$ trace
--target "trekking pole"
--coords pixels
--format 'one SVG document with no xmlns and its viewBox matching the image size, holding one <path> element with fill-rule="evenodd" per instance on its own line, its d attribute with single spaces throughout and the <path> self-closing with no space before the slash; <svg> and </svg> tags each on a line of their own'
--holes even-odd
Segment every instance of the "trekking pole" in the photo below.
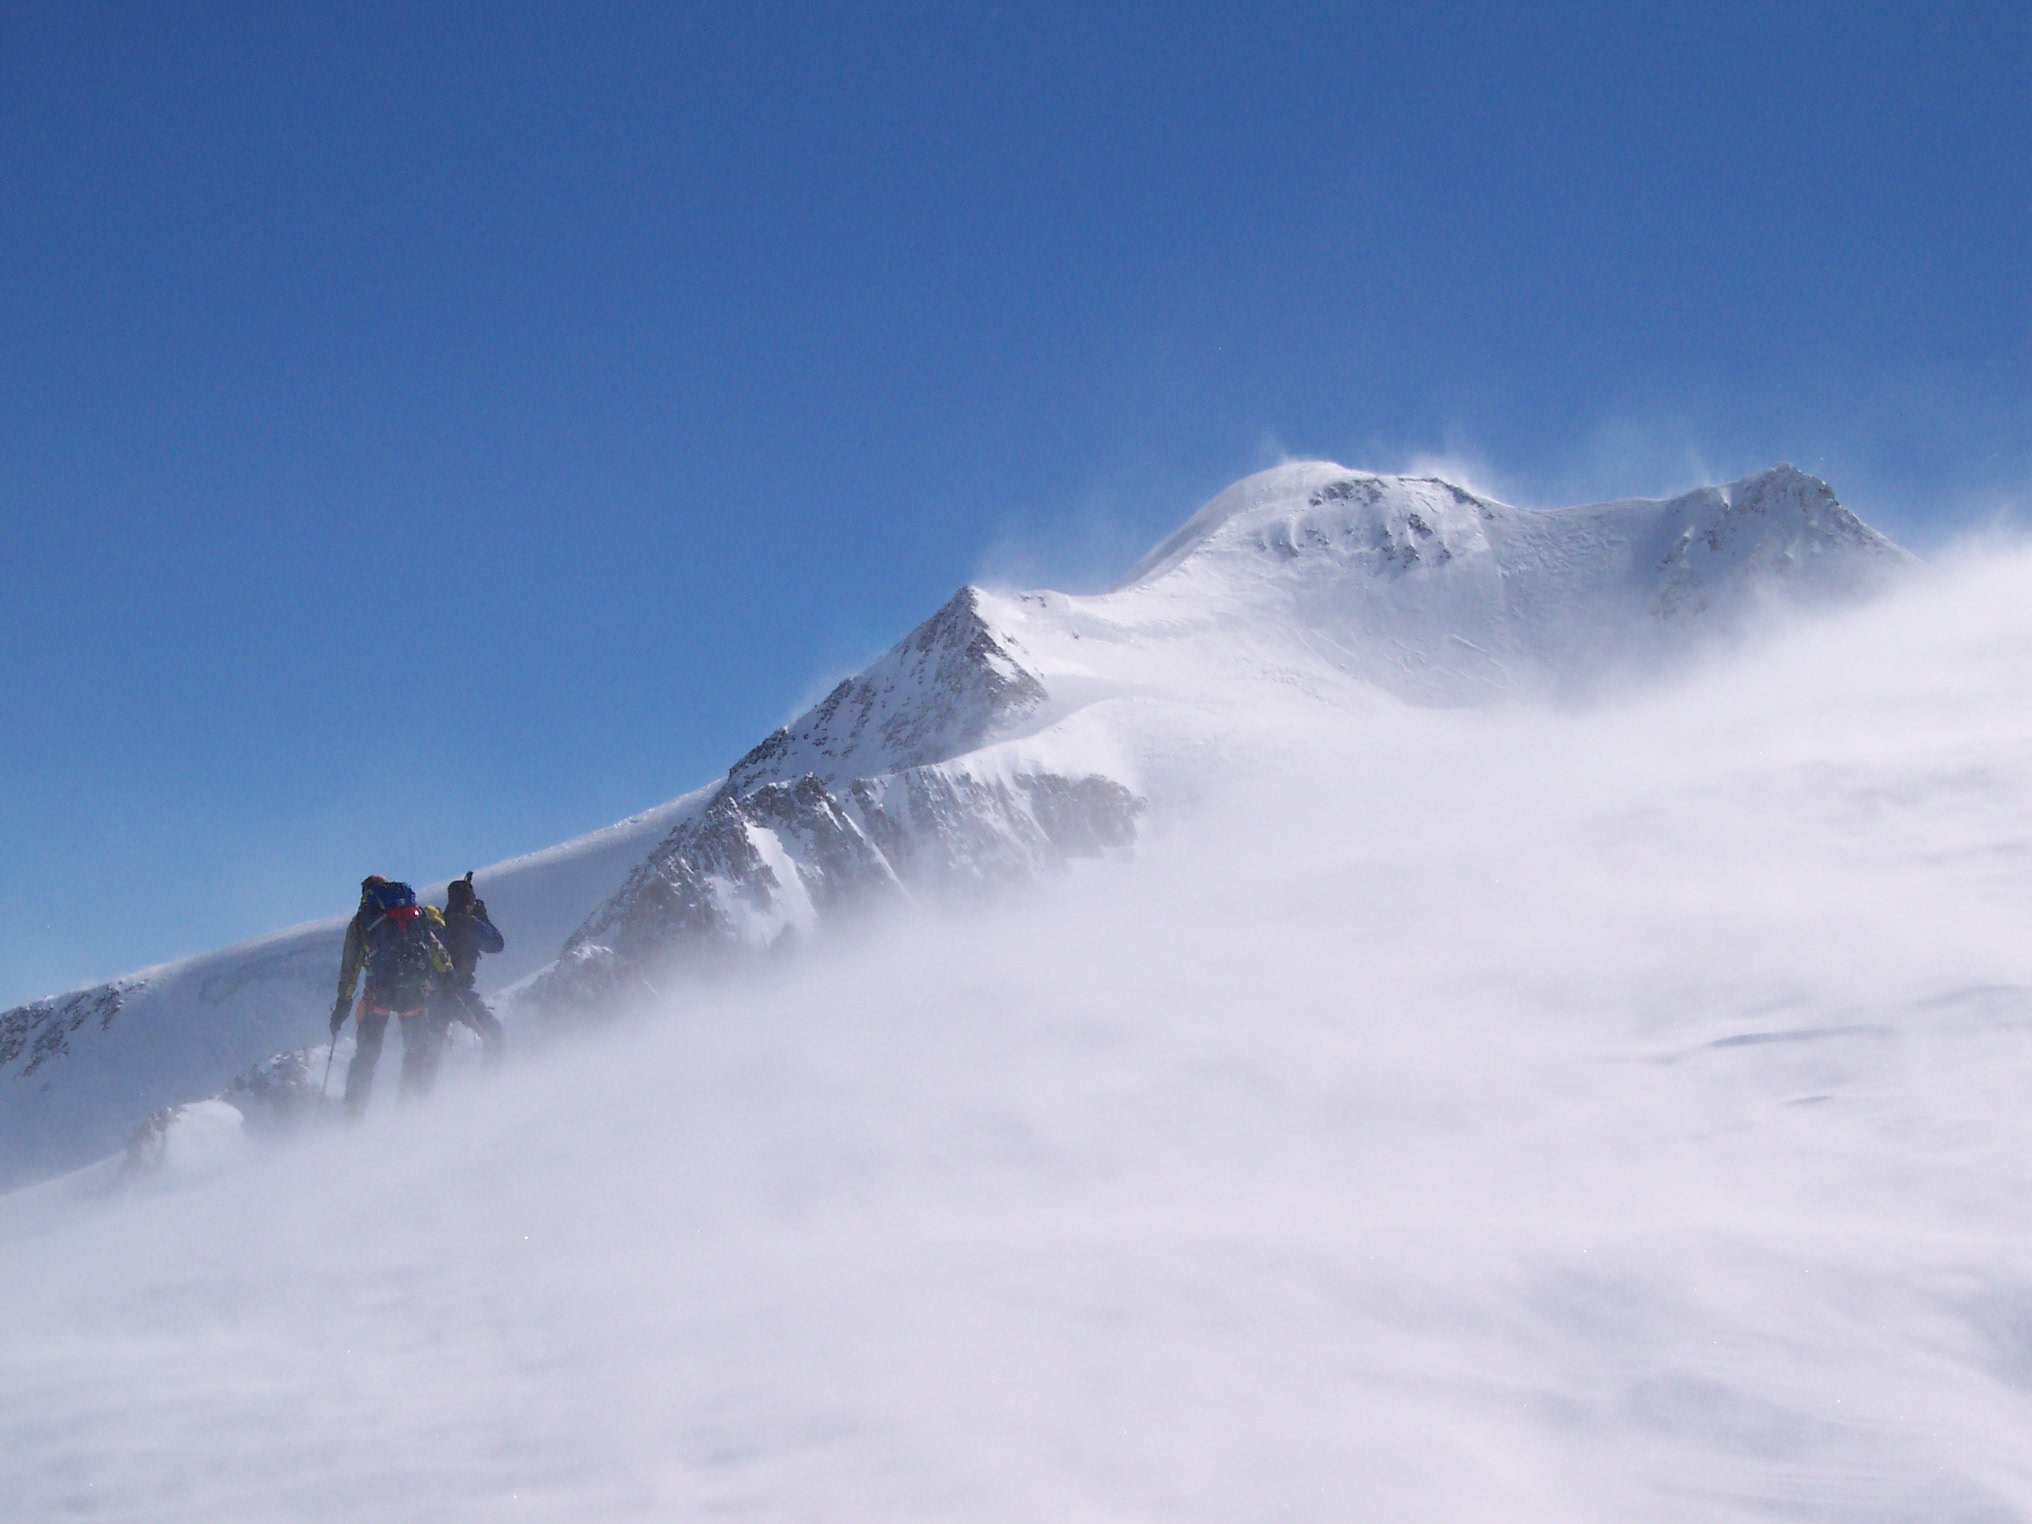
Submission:
<svg viewBox="0 0 2032 1524">
<path fill-rule="evenodd" d="M 320 1118 L 325 1113 L 329 1076 L 335 1056 L 338 1033 L 334 1031 L 329 1035 L 327 1063 L 321 1081 L 318 1111 Z"/>
</svg>

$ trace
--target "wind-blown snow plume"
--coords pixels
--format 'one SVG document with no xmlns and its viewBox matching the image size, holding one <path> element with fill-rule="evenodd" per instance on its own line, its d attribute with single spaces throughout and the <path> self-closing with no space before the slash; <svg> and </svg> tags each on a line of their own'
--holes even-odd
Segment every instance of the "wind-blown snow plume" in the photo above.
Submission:
<svg viewBox="0 0 2032 1524">
<path fill-rule="evenodd" d="M 1040 894 L 962 914 L 924 908 L 674 1011 L 354 1132 L 165 1171 L 93 1200 L 54 1185 L 0 1201 L 0 1491 L 23 1517 L 166 1521 L 460 1518 L 1071 1519 L 1999 1520 L 2032 1514 L 2032 1112 L 2032 958 L 2023 931 L 2032 873 L 2032 557 L 2016 554 L 1754 642 L 1735 661 L 1590 708 L 1333 709 L 1292 688 L 1223 749 L 1217 807 L 1145 835 L 1134 863 L 1094 863 Z"/>
</svg>

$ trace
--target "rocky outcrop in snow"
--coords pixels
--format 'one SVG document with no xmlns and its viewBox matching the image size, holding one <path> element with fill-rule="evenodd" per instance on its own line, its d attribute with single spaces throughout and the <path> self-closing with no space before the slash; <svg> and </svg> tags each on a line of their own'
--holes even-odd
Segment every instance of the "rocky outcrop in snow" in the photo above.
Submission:
<svg viewBox="0 0 2032 1524">
<path fill-rule="evenodd" d="M 959 761 L 1043 706 L 1048 696 L 1042 680 L 1019 661 L 982 616 L 982 594 L 967 587 L 877 662 L 738 760 L 704 809 L 680 823 L 566 946 L 557 966 L 525 998 L 542 1009 L 583 1010 L 647 989 L 673 964 L 773 946 L 843 917 L 928 890 L 962 894 L 1038 875 L 1072 859 L 1130 845 L 1141 801 L 1127 785 L 1092 772 L 1066 774 L 1034 767 L 977 771 Z"/>
<path fill-rule="evenodd" d="M 96 1021 L 101 1032 L 110 1026 L 131 993 L 143 987 L 141 979 L 125 979 L 65 996 L 49 997 L 0 1013 L 0 1072 L 22 1059 L 19 1077 L 27 1080 L 46 1063 L 69 1055 L 71 1037 L 89 1021 Z"/>
</svg>

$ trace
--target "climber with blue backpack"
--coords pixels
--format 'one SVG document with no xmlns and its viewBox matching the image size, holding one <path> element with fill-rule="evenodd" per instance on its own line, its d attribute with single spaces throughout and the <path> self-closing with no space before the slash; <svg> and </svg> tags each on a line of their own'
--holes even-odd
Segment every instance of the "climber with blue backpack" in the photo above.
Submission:
<svg viewBox="0 0 2032 1524">
<path fill-rule="evenodd" d="M 436 987 L 452 973 L 453 965 L 436 928 L 442 924 L 434 909 L 419 906 L 410 886 L 373 875 L 362 881 L 360 905 L 347 929 L 336 1001 L 329 1023 L 334 1042 L 352 1012 L 356 991 L 360 994 L 356 1046 L 347 1074 L 344 1103 L 349 1118 L 364 1113 L 389 1018 L 396 1017 L 403 1035 L 403 1063 L 399 1089 L 405 1097 L 426 1094 L 433 1080 L 444 1033 L 443 1025 L 429 1013 Z"/>
</svg>

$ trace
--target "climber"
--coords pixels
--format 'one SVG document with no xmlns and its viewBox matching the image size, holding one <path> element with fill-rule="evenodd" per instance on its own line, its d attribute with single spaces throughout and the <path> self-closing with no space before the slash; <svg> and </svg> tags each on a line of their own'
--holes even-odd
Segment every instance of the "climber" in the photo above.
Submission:
<svg viewBox="0 0 2032 1524">
<path fill-rule="evenodd" d="M 450 975 L 438 983 L 436 1006 L 441 1029 L 456 1021 L 468 1026 L 481 1040 L 484 1060 L 498 1063 L 505 1048 L 501 1024 L 475 989 L 476 966 L 482 954 L 499 954 L 506 942 L 489 918 L 485 902 L 477 897 L 472 881 L 473 875 L 470 871 L 461 879 L 453 880 L 447 887 L 447 901 L 438 933 L 452 962 Z"/>
<path fill-rule="evenodd" d="M 426 1094 L 434 1077 L 444 1028 L 428 1011 L 434 989 L 450 976 L 453 964 L 436 930 L 438 919 L 434 909 L 427 915 L 408 886 L 373 874 L 362 882 L 361 903 L 346 931 L 337 998 L 329 1024 L 334 1041 L 351 1013 L 357 988 L 360 996 L 356 1049 L 348 1068 L 344 1100 L 347 1116 L 357 1118 L 366 1108 L 389 1016 L 398 1017 L 403 1035 L 403 1060 L 400 1090 L 405 1097 Z"/>
</svg>

